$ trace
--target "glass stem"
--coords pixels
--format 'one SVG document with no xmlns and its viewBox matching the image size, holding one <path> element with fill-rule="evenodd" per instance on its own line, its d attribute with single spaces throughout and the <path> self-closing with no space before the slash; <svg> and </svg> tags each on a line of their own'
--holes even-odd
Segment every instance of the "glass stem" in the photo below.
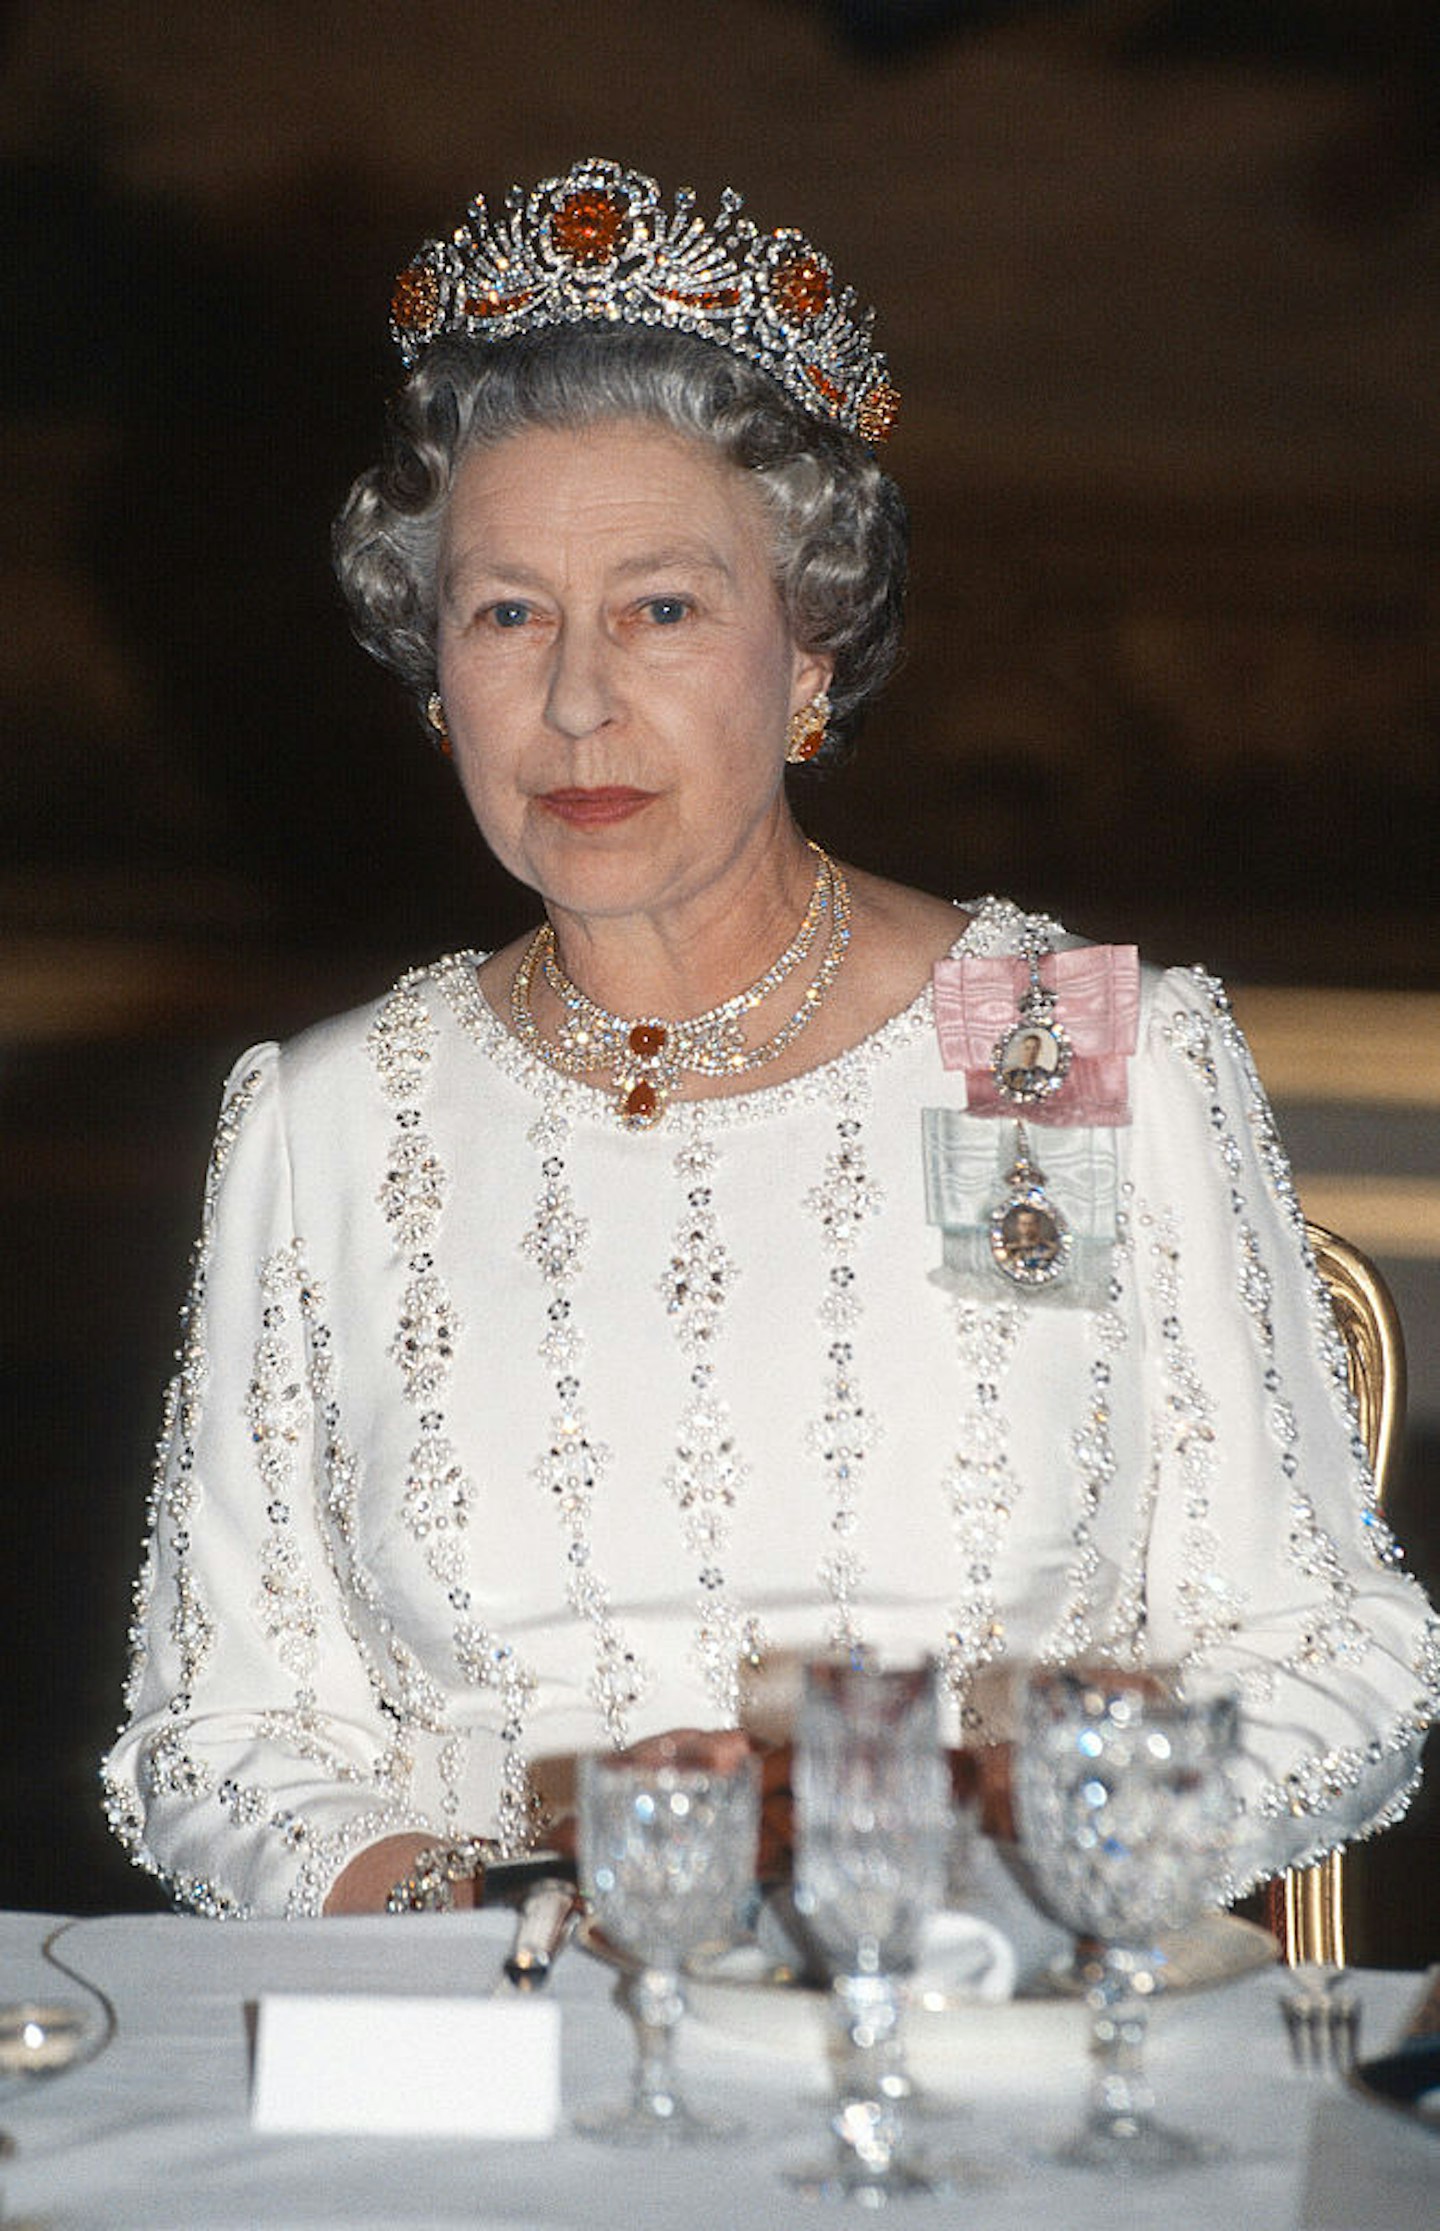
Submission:
<svg viewBox="0 0 1440 2231">
<path fill-rule="evenodd" d="M 895 2082 L 895 2074 L 905 2068 L 900 2043 L 900 2005 L 895 1983 L 890 1977 L 861 1975 L 836 1978 L 832 1988 L 831 2009 L 834 2018 L 837 2104 L 831 2123 L 843 2157 L 858 2161 L 866 2174 L 880 2180 L 888 2174 L 900 2151 L 902 2135 L 901 2099 L 907 2086 Z"/>
<path fill-rule="evenodd" d="M 1133 1954 L 1108 1948 L 1086 1994 L 1091 2016 L 1091 2046 L 1094 2068 L 1088 2112 L 1089 2129 L 1120 2146 L 1132 2142 L 1149 2127 L 1154 2097 L 1143 2066 L 1148 2010 L 1146 1997 L 1137 1993 L 1136 1976 L 1142 1971 Z"/>
<path fill-rule="evenodd" d="M 636 2111 L 658 2122 L 672 2122 L 682 2110 L 673 2072 L 675 2032 L 686 2006 L 679 1976 L 674 1970 L 646 1969 L 634 1977 L 629 1989 L 629 2008 L 636 2028 L 638 2054 L 633 2083 L 633 2103 Z"/>
</svg>

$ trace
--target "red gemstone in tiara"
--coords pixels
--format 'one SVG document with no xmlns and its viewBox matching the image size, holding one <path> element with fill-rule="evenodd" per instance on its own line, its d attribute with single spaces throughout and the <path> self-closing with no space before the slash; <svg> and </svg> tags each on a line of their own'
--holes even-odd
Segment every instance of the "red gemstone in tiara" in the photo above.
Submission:
<svg viewBox="0 0 1440 2231">
<path fill-rule="evenodd" d="M 837 290 L 829 261 L 793 229 L 763 235 L 743 213 L 740 196 L 727 187 L 713 222 L 696 215 L 692 190 L 682 188 L 667 211 L 655 180 L 603 159 L 590 159 L 528 191 L 513 186 L 493 214 L 478 197 L 453 235 L 426 243 L 395 281 L 390 329 L 408 369 L 441 333 L 494 339 L 570 322 L 630 323 L 686 331 L 766 371 L 809 414 L 877 442 L 892 428 L 900 399 L 871 340 L 872 313 L 859 308 L 851 289 Z"/>
</svg>

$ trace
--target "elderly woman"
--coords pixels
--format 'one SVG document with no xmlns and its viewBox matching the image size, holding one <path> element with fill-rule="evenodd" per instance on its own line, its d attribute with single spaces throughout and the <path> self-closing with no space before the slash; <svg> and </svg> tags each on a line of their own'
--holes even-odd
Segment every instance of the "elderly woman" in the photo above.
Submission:
<svg viewBox="0 0 1440 2231">
<path fill-rule="evenodd" d="M 454 766 L 484 840 L 544 908 L 533 936 L 413 971 L 377 1003 L 239 1061 L 220 1118 L 183 1351 L 160 1450 L 123 1728 L 105 1769 L 110 1818 L 137 1860 L 201 1912 L 260 1916 L 468 1901 L 494 1853 L 520 1854 L 555 1831 L 577 1752 L 740 1718 L 744 1672 L 771 1651 L 931 1649 L 942 1663 L 955 1741 L 1003 1746 L 1013 1669 L 1088 1653 L 1228 1668 L 1243 1689 L 1249 1733 L 1241 1877 L 1251 1880 L 1401 1811 L 1438 1681 L 1435 1632 L 1376 1515 L 1299 1209 L 1246 1049 L 1213 980 L 1140 968 L 1132 948 L 1084 946 L 1043 915 L 997 898 L 957 906 L 843 867 L 805 840 L 787 799 L 786 762 L 835 756 L 894 659 L 904 562 L 903 508 L 872 454 L 897 402 L 856 306 L 806 240 L 754 230 L 730 194 L 711 225 L 635 173 L 589 161 L 425 248 L 397 286 L 394 328 L 409 370 L 383 465 L 356 483 L 337 529 L 338 564 L 363 643 L 406 681 Z"/>
</svg>

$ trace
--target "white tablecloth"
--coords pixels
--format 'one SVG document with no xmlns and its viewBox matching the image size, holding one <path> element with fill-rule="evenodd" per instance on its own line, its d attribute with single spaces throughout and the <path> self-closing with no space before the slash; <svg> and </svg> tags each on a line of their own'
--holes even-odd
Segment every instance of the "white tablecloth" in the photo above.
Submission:
<svg viewBox="0 0 1440 2231">
<path fill-rule="evenodd" d="M 640 2157 L 570 2135 L 530 2143 L 259 2137 L 249 2125 L 249 2008 L 263 1991 L 372 1989 L 404 1993 L 489 1991 L 509 1932 L 505 1915 L 228 1925 L 175 1917 L 104 1917 L 74 1923 L 56 1949 L 114 2001 L 118 2033 L 99 2059 L 65 2077 L 4 2096 L 0 2119 L 18 2143 L 2 2175 L 6 2223 L 53 2231 L 233 2231 L 339 2225 L 357 2231 L 792 2231 L 837 2217 L 790 2194 L 777 2177 L 786 2156 L 819 2149 L 824 2117 L 824 2069 L 687 2023 L 680 2062 L 695 2105 L 718 2104 L 745 2119 L 746 2137 L 699 2154 Z M 1192 2172 L 1124 2183 L 1044 2164 L 1037 2148 L 1075 2117 L 1084 2085 L 1084 2013 L 1076 2006 L 1048 2007 L 1032 2066 L 986 2050 L 983 2011 L 967 2019 L 951 2050 L 924 2055 L 935 2106 L 955 2107 L 926 2121 L 925 2143 L 965 2151 L 993 2171 L 993 2182 L 958 2198 L 909 2203 L 907 2219 L 1001 2231 L 1152 2231 L 1433 2231 L 1440 2220 L 1440 2144 L 1433 2135 L 1326 2080 L 1304 2080 L 1289 2070 L 1276 2001 L 1282 1978 L 1271 1970 L 1163 2005 L 1153 2026 L 1152 2077 L 1170 2118 L 1224 2140 L 1228 2158 Z M 566 2110 L 622 2089 L 632 2051 L 628 2026 L 611 2001 L 611 1976 L 580 1951 L 568 1952 L 552 1986 L 563 2013 Z M 0 1997 L 75 1998 L 75 1988 L 41 1962 L 40 1946 L 55 1917 L 0 1914 Z M 1360 1974 L 1368 2048 L 1388 2044 L 1419 1988 L 1415 1976 Z"/>
</svg>

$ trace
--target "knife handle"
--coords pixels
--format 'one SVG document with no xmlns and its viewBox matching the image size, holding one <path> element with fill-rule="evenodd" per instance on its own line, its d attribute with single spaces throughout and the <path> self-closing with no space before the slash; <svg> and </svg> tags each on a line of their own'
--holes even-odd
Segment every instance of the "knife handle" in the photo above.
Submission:
<svg viewBox="0 0 1440 2231">
<path fill-rule="evenodd" d="M 532 1885 L 520 1906 L 512 1945 L 502 1967 L 507 1981 L 520 1992 L 543 1988 L 583 1902 L 573 1882 L 551 1876 Z"/>
</svg>

